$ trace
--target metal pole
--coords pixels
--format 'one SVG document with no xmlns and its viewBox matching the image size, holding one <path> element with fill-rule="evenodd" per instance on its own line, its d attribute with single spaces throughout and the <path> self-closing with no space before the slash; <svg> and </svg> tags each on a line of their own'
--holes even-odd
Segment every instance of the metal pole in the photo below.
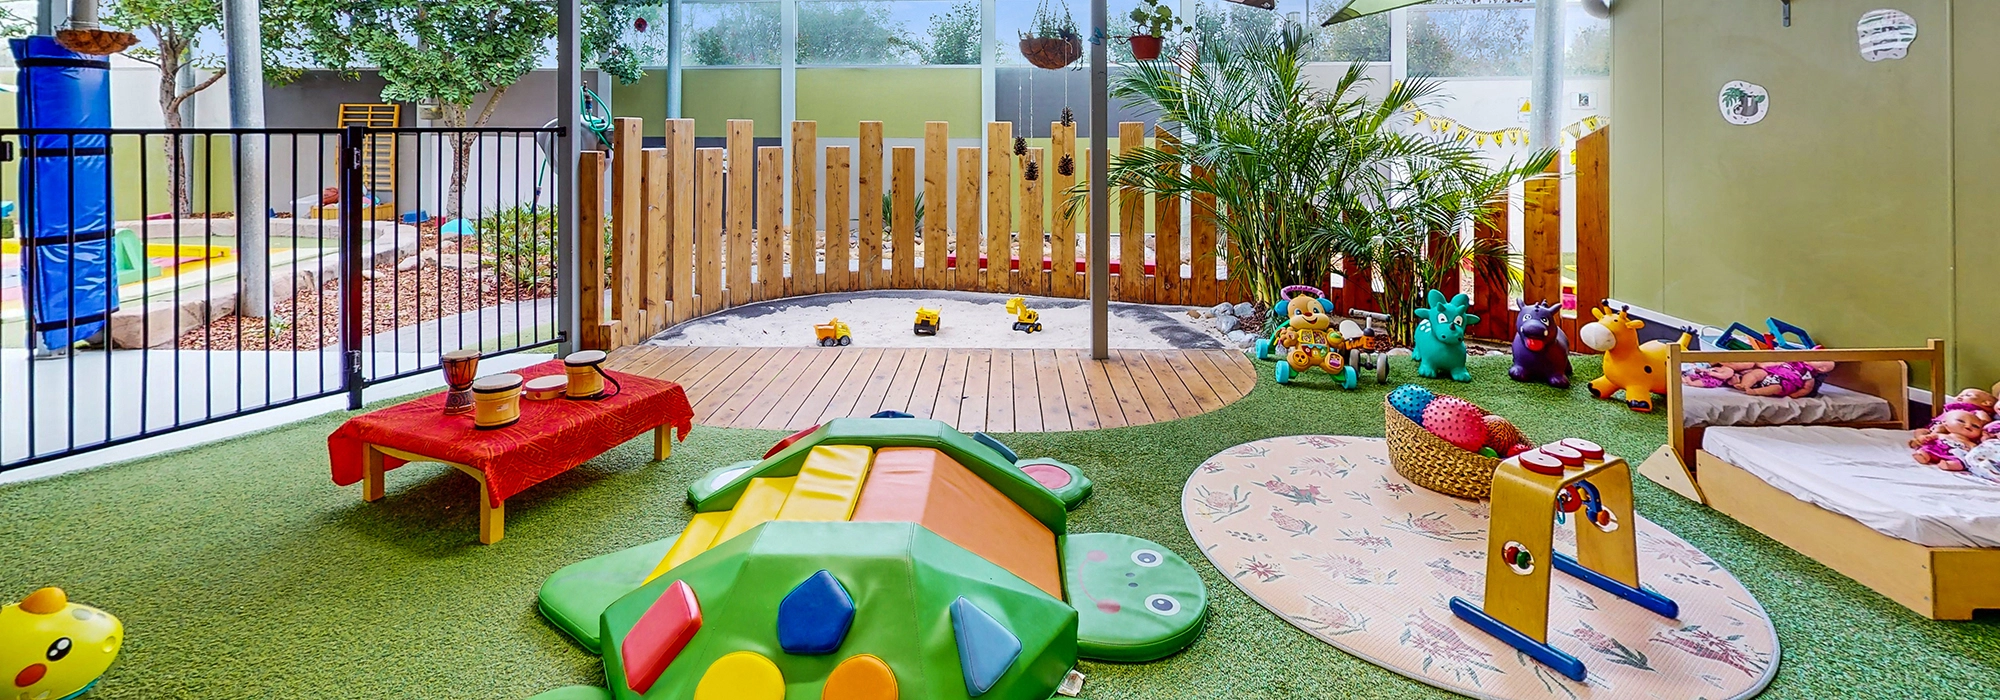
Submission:
<svg viewBox="0 0 2000 700">
<path fill-rule="evenodd" d="M 337 204 L 341 234 L 339 301 L 341 308 L 340 350 L 344 363 L 343 383 L 348 399 L 348 410 L 359 410 L 362 406 L 366 379 L 363 366 L 362 281 L 361 200 L 359 196 L 342 196 Z M 339 155 L 340 187 L 343 194 L 357 192 L 362 186 L 362 152 L 365 135 L 365 127 L 349 126 L 342 131 Z"/>
<path fill-rule="evenodd" d="M 1561 103 L 1564 72 L 1564 16 L 1566 3 L 1562 0 L 1538 0 L 1537 5 L 1534 32 L 1535 48 L 1535 68 L 1532 77 L 1530 127 L 1530 143 L 1537 148 L 1560 148 L 1558 132 L 1563 109 Z"/>
<path fill-rule="evenodd" d="M 576 254 L 579 249 L 578 220 L 577 216 L 579 200 L 576 181 L 581 149 L 580 138 L 582 133 L 579 108 L 581 79 L 581 44 L 579 16 L 579 0 L 558 0 L 556 123 L 562 128 L 554 140 L 554 191 L 556 203 L 558 290 L 556 306 L 558 331 L 562 338 L 557 352 L 568 355 L 583 338 L 580 327 L 580 266 Z"/>
<path fill-rule="evenodd" d="M 244 317 L 267 318 L 271 307 L 268 231 L 269 219 L 266 195 L 268 184 L 265 171 L 268 134 L 237 134 L 237 160 L 235 164 L 236 226 L 241 294 L 238 310 Z M 259 0 L 228 0 L 225 14 L 226 60 L 232 127 L 248 129 L 265 128 Z M 344 192 L 342 197 L 364 197 L 366 192 Z"/>
<path fill-rule="evenodd" d="M 1108 251 L 1109 245 L 1108 170 L 1109 153 L 1107 136 L 1110 114 L 1108 103 L 1107 11 L 1106 0 L 1091 0 L 1091 84 L 1090 189 L 1091 213 L 1088 261 L 1090 270 L 1092 357 L 1101 360 L 1108 359 L 1108 311 L 1109 289 Z"/>
<path fill-rule="evenodd" d="M 61 0 L 39 0 L 37 16 L 36 34 L 40 36 L 53 36 L 55 28 L 66 22 L 65 9 Z"/>
<path fill-rule="evenodd" d="M 668 4 L 668 21 L 669 51 L 667 67 L 668 94 L 667 99 L 667 116 L 671 119 L 679 119 L 682 115 L 682 56 L 684 36 L 683 26 L 685 19 L 683 0 L 670 0 Z"/>
</svg>

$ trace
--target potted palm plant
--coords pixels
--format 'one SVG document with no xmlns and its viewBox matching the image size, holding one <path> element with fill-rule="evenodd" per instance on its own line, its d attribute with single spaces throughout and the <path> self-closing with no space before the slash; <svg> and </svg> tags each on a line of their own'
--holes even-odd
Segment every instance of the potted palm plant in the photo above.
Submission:
<svg viewBox="0 0 2000 700">
<path fill-rule="evenodd" d="M 1391 333 L 1407 344 L 1411 308 L 1423 293 L 1466 268 L 1507 270 L 1505 247 L 1484 243 L 1461 243 L 1452 234 L 1480 218 L 1496 216 L 1495 204 L 1510 185 L 1541 174 L 1556 155 L 1545 150 L 1492 166 L 1469 140 L 1407 130 L 1412 108 L 1432 109 L 1441 97 L 1438 83 L 1420 78 L 1404 80 L 1371 98 L 1365 67 L 1358 65 L 1324 88 L 1306 78 L 1313 40 L 1302 28 L 1293 25 L 1274 43 L 1235 48 L 1208 43 L 1168 60 L 1137 63 L 1116 76 L 1110 96 L 1147 107 L 1160 122 L 1174 124 L 1184 136 L 1175 150 L 1141 147 L 1112 159 L 1109 184 L 1167 196 L 1207 195 L 1191 199 L 1230 239 L 1229 277 L 1243 281 L 1257 302 L 1269 307 L 1288 285 L 1326 286 L 1342 257 L 1385 277 L 1384 303 L 1394 320 Z M 1075 210 L 1087 197 L 1087 186 L 1071 189 L 1066 205 Z"/>
<path fill-rule="evenodd" d="M 1065 3 L 1059 16 L 1052 10 L 1048 0 L 1041 0 L 1032 23 L 1031 32 L 1021 36 L 1019 47 L 1024 58 L 1037 67 L 1054 70 L 1066 67 L 1080 58 L 1083 52 L 1083 44 L 1075 22 Z"/>
<path fill-rule="evenodd" d="M 1127 38 L 1134 57 L 1138 60 L 1156 60 L 1160 55 L 1166 34 L 1175 30 L 1190 31 L 1189 27 L 1183 24 L 1170 8 L 1156 0 L 1145 0 L 1140 6 L 1132 10 L 1128 17 L 1134 24 L 1134 33 Z"/>
</svg>

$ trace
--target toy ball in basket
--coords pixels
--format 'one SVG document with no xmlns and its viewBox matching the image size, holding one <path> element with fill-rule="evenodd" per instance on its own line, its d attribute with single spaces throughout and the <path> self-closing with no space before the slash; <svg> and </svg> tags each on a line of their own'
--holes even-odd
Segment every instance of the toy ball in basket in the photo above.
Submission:
<svg viewBox="0 0 2000 700">
<path fill-rule="evenodd" d="M 1508 419 L 1487 412 L 1463 398 L 1436 394 L 1418 385 L 1404 385 L 1391 392 L 1384 403 L 1386 433 L 1391 464 L 1396 471 L 1419 486 L 1450 495 L 1475 499 L 1488 497 L 1493 472 L 1502 460 L 1534 448 Z"/>
</svg>

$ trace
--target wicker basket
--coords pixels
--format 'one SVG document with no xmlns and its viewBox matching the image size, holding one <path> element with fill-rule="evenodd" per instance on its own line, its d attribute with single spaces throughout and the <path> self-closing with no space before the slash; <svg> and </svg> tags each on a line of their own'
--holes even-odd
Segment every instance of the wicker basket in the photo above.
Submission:
<svg viewBox="0 0 2000 700">
<path fill-rule="evenodd" d="M 1083 44 L 1080 37 L 1055 37 L 1049 38 L 1025 37 L 1019 41 L 1020 53 L 1032 64 L 1041 68 L 1053 70 L 1064 68 L 1079 59 L 1083 52 Z"/>
<path fill-rule="evenodd" d="M 1485 499 L 1490 493 L 1492 476 L 1501 460 L 1466 451 L 1440 438 L 1405 416 L 1385 401 L 1383 405 L 1389 456 L 1394 470 L 1415 484 L 1444 494 L 1466 498 Z"/>
</svg>

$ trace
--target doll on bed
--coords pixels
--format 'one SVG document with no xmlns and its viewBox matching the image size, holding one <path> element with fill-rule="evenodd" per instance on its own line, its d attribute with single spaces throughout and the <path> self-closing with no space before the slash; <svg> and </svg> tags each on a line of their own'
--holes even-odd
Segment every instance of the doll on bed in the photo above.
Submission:
<svg viewBox="0 0 2000 700">
<path fill-rule="evenodd" d="M 1726 367 L 1734 371 L 1734 377 L 1729 381 L 1729 385 L 1751 395 L 1796 398 L 1804 398 L 1815 395 L 1819 389 L 1822 377 L 1834 370 L 1835 362 L 1807 362 L 1789 361 L 1785 362 L 1751 363 L 1722 363 Z"/>
<path fill-rule="evenodd" d="M 1990 414 L 1961 408 L 1946 411 L 1933 420 L 1927 429 L 1916 431 L 1908 445 L 1914 450 L 1912 457 L 1918 464 L 1933 465 L 1948 471 L 1967 471 L 1967 458 L 1990 437 L 1986 429 L 1991 425 Z"/>
</svg>

